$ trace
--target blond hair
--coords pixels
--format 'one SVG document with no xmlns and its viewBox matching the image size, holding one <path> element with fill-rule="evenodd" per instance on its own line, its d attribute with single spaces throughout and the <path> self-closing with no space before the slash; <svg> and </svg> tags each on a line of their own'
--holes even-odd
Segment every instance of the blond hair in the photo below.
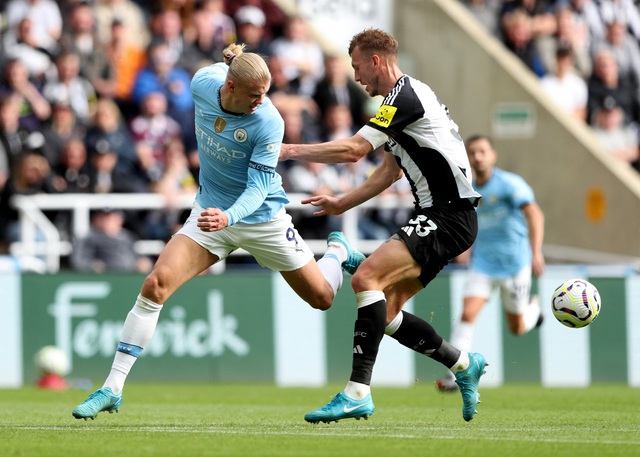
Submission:
<svg viewBox="0 0 640 457">
<path fill-rule="evenodd" d="M 229 66 L 229 76 L 238 82 L 248 84 L 256 82 L 270 82 L 271 76 L 266 63 L 260 55 L 248 52 L 244 52 L 245 44 L 239 44 L 233 43 L 223 50 L 224 62 Z"/>
</svg>

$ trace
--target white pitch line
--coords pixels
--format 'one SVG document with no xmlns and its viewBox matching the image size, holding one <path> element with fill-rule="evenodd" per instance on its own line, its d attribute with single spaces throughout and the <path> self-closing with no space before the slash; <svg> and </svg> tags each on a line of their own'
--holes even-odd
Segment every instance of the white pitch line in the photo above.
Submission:
<svg viewBox="0 0 640 457">
<path fill-rule="evenodd" d="M 364 438 L 368 437 L 406 439 L 445 440 L 467 439 L 460 435 L 443 434 L 439 435 L 430 434 L 390 433 L 381 432 L 373 428 L 368 428 L 372 433 L 357 431 L 313 432 L 300 430 L 284 431 L 273 431 L 238 429 L 230 429 L 210 427 L 201 428 L 187 427 L 113 427 L 105 428 L 89 427 L 85 428 L 79 427 L 47 426 L 0 426 L 0 432 L 5 430 L 42 431 L 127 432 L 183 433 L 233 435 L 251 435 L 258 436 L 262 435 L 283 436 L 323 436 Z M 640 445 L 640 441 L 601 440 L 542 438 L 534 436 L 526 437 L 505 437 L 475 436 L 474 440 L 486 441 L 525 442 L 536 442 L 578 444 L 628 445 L 635 446 Z M 468 433 L 468 429 L 457 429 Z M 429 428 L 424 430 L 425 433 L 433 429 Z"/>
</svg>

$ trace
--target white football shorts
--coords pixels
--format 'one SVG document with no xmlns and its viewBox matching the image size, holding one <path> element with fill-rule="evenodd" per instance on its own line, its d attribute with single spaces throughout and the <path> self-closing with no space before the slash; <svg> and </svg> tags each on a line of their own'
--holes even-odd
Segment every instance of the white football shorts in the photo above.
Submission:
<svg viewBox="0 0 640 457">
<path fill-rule="evenodd" d="M 522 314 L 529 304 L 530 298 L 530 293 L 532 281 L 531 276 L 531 266 L 526 266 L 513 276 L 505 278 L 495 278 L 479 272 L 469 269 L 464 293 L 464 297 L 480 297 L 488 300 L 495 288 L 499 288 L 502 301 L 503 307 L 508 313 L 515 314 Z"/>
<path fill-rule="evenodd" d="M 283 207 L 269 222 L 256 224 L 248 224 L 240 222 L 216 232 L 203 232 L 197 226 L 197 220 L 204 210 L 201 206 L 194 202 L 190 215 L 184 225 L 176 234 L 185 235 L 210 252 L 223 260 L 232 252 L 238 248 L 242 248 L 253 256 L 260 265 L 275 271 L 293 271 L 305 266 L 315 255 L 298 233 L 293 224 L 290 216 Z"/>
</svg>

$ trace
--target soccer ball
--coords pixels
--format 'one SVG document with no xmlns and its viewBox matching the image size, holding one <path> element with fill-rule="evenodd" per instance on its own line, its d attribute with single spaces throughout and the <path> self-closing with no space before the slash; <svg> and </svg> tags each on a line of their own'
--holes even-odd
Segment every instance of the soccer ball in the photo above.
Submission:
<svg viewBox="0 0 640 457">
<path fill-rule="evenodd" d="M 583 279 L 571 279 L 566 281 L 556 288 L 552 296 L 552 311 L 557 320 L 565 326 L 573 328 L 580 328 L 589 325 L 599 314 L 601 307 L 601 301 L 599 293 L 595 286 L 589 282 Z"/>
<path fill-rule="evenodd" d="M 70 367 L 69 359 L 64 351 L 55 346 L 50 345 L 42 348 L 34 355 L 34 362 L 37 369 L 41 374 L 52 374 L 63 377 L 68 374 Z"/>
</svg>

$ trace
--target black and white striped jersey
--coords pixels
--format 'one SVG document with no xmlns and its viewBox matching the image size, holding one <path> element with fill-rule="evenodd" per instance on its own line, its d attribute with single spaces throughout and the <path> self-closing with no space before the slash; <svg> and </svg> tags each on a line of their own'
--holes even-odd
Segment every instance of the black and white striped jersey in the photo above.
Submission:
<svg viewBox="0 0 640 457">
<path fill-rule="evenodd" d="M 458 126 L 450 117 L 447 107 L 443 105 L 429 86 L 405 74 L 384 99 L 377 113 L 358 133 L 372 144 L 374 149 L 386 143 L 386 150 L 393 154 L 411 185 L 416 207 L 425 208 L 467 198 L 474 203 L 481 196 L 472 187 L 471 169 L 463 141 L 458 132 Z"/>
</svg>

